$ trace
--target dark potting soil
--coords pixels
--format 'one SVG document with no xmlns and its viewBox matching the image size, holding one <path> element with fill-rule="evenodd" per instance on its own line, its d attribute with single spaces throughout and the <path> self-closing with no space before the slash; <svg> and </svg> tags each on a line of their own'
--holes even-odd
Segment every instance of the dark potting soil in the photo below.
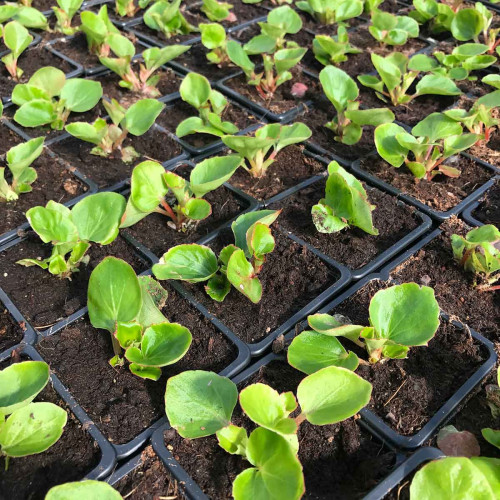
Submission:
<svg viewBox="0 0 500 500">
<path fill-rule="evenodd" d="M 161 112 L 156 122 L 174 135 L 177 127 L 184 119 L 197 115 L 196 109 L 179 98 Z M 252 125 L 258 123 L 257 117 L 230 102 L 220 117 L 225 121 L 228 121 L 237 126 L 239 130 L 243 130 Z M 196 133 L 182 137 L 182 140 L 188 143 L 195 148 L 203 148 L 219 142 L 220 138 L 213 135 Z"/>
<path fill-rule="evenodd" d="M 442 320 L 440 326 L 433 339 L 425 346 L 411 348 L 407 359 L 399 360 L 389 360 L 384 363 L 358 366 L 357 373 L 373 384 L 372 399 L 367 407 L 373 411 L 388 425 L 400 434 L 408 436 L 416 434 L 476 370 L 487 359 L 487 352 L 468 333 Z M 354 324 L 369 325 L 368 314 L 370 300 L 377 291 L 391 285 L 384 282 L 372 281 L 329 313 L 345 315 Z M 346 340 L 345 347 L 357 352 L 354 344 Z M 359 349 L 358 355 L 366 357 L 366 353 Z M 404 282 L 413 281 L 405 278 Z"/>
<path fill-rule="evenodd" d="M 155 213 L 151 214 L 133 226 L 124 230 L 138 241 L 150 249 L 156 256 L 160 257 L 171 247 L 179 244 L 194 243 L 219 227 L 224 223 L 234 218 L 248 207 L 228 189 L 223 186 L 209 193 L 203 197 L 212 205 L 212 214 L 206 219 L 193 224 L 186 232 L 180 232 L 168 226 L 169 218 L 161 214 Z M 186 173 L 185 169 L 177 169 L 176 172 L 181 174 Z M 172 204 L 177 203 L 172 199 Z"/>
<path fill-rule="evenodd" d="M 35 169 L 38 175 L 37 180 L 33 183 L 31 192 L 21 194 L 18 200 L 11 202 L 2 204 L 2 216 L 0 219 L 0 234 L 14 229 L 27 221 L 25 213 L 29 208 L 36 206 L 45 206 L 48 201 L 54 200 L 60 203 L 65 203 L 87 191 L 88 187 L 83 183 L 67 169 L 52 158 L 47 154 L 43 154 L 31 165 Z M 11 178 L 8 169 L 6 179 L 10 184 Z M 0 165 L 4 165 L 1 160 Z"/>
<path fill-rule="evenodd" d="M 497 180 L 494 186 L 491 187 L 486 193 L 478 207 L 471 214 L 477 219 L 486 224 L 493 224 L 500 227 L 500 180 Z"/>
<path fill-rule="evenodd" d="M 19 144 L 24 141 L 22 138 L 9 128 L 0 120 L 0 156 L 5 154 L 10 148 Z"/>
<path fill-rule="evenodd" d="M 233 288 L 222 303 L 215 302 L 205 293 L 203 284 L 185 284 L 186 288 L 215 316 L 245 342 L 254 343 L 262 339 L 314 299 L 338 279 L 338 273 L 329 267 L 305 247 L 294 242 L 275 229 L 273 235 L 276 241 L 276 248 L 268 257 L 258 276 L 263 286 L 262 300 L 257 304 L 251 303 L 249 299 Z M 208 245 L 217 253 L 225 246 L 234 242 L 233 232 L 226 230 Z"/>
<path fill-rule="evenodd" d="M 281 150 L 277 155 L 275 160 L 267 170 L 264 176 L 260 178 L 256 178 L 242 168 L 238 169 L 230 180 L 231 184 L 252 196 L 260 200 L 268 199 L 312 176 L 317 175 L 326 170 L 325 166 L 312 158 L 305 155 L 303 146 L 291 145 Z"/>
<path fill-rule="evenodd" d="M 49 489 L 56 485 L 68 482 L 80 480 L 98 464 L 100 457 L 100 452 L 94 441 L 82 425 L 70 411 L 64 402 L 49 384 L 36 398 L 35 402 L 50 402 L 66 410 L 68 414 L 68 419 L 61 438 L 51 447 L 42 453 L 20 458 L 12 458 L 10 462 L 8 472 L 3 472 L 3 458 L 2 461 L 2 472 L 0 476 L 0 498 L 7 500 L 43 500 Z"/>
<path fill-rule="evenodd" d="M 0 253 L 0 287 L 4 290 L 26 318 L 35 327 L 41 330 L 45 329 L 82 308 L 87 304 L 87 287 L 91 272 L 106 256 L 113 256 L 121 258 L 130 264 L 139 273 L 148 268 L 147 264 L 136 255 L 120 235 L 111 245 L 103 246 L 92 243 L 88 253 L 90 260 L 87 266 L 81 264 L 79 272 L 73 274 L 71 279 L 61 279 L 36 266 L 26 267 L 16 264 L 16 261 L 25 258 L 46 258 L 50 256 L 52 246 L 48 244 L 43 244 L 36 234 L 30 231 L 26 239 Z"/>
<path fill-rule="evenodd" d="M 293 109 L 300 105 L 302 101 L 307 100 L 319 91 L 319 83 L 302 72 L 300 66 L 297 66 L 291 70 L 293 75 L 292 79 L 279 86 L 272 97 L 265 100 L 259 95 L 255 87 L 247 83 L 245 75 L 234 77 L 224 82 L 227 87 L 237 92 L 242 96 L 272 112 L 278 114 L 284 113 Z M 292 86 L 296 83 L 303 83 L 309 88 L 303 98 L 295 98 L 291 93 Z"/>
<path fill-rule="evenodd" d="M 32 47 L 22 53 L 18 60 L 18 65 L 24 72 L 19 82 L 13 80 L 3 64 L 0 67 L 0 96 L 6 97 L 10 97 L 13 89 L 18 83 L 26 83 L 35 72 L 42 67 L 51 66 L 59 69 L 66 73 L 70 72 L 73 68 L 69 63 L 58 57 L 42 47 Z"/>
<path fill-rule="evenodd" d="M 314 500 L 335 498 L 341 500 L 349 500 L 360 499 L 390 472 L 395 462 L 395 453 L 390 451 L 357 424 L 354 417 L 338 424 L 319 426 L 314 426 L 304 421 L 297 432 L 300 445 L 298 457 L 303 466 L 306 492 L 304 498 Z M 174 429 L 165 432 L 165 444 L 182 466 L 210 498 L 215 499 L 230 498 L 233 481 L 238 474 L 251 465 L 240 456 L 227 454 L 218 444 L 215 436 L 191 440 L 181 438 Z M 295 393 L 298 385 L 305 376 L 282 361 L 274 361 L 260 369 L 257 373 L 239 386 L 239 390 L 252 383 L 266 383 L 280 392 L 291 391 Z M 238 405 L 233 414 L 232 422 L 236 425 L 243 425 L 248 431 L 256 427 L 241 411 Z"/>
<path fill-rule="evenodd" d="M 21 327 L 4 307 L 4 306 L 0 301 L 0 353 L 19 343 L 23 338 L 23 331 Z"/>
<path fill-rule="evenodd" d="M 459 234 L 463 236 L 471 229 L 457 218 L 452 218 L 439 227 L 444 232 L 426 245 L 422 249 L 391 273 L 392 277 L 402 282 L 412 281 L 430 286 L 434 289 L 437 300 L 442 310 L 452 315 L 462 322 L 468 325 L 494 342 L 500 342 L 499 330 L 500 320 L 500 292 L 479 292 L 474 286 L 474 275 L 465 271 L 454 260 L 450 240 L 451 234 Z"/>
<path fill-rule="evenodd" d="M 165 385 L 168 378 L 183 371 L 197 369 L 218 372 L 229 365 L 237 356 L 236 349 L 222 333 L 213 326 L 211 322 L 172 289 L 168 286 L 169 296 L 166 305 L 162 311 L 169 321 L 180 323 L 191 331 L 193 340 L 186 356 L 174 364 L 162 369 L 162 378 L 156 382 L 142 379 L 132 374 L 127 366 L 113 368 L 108 363 L 113 354 L 110 335 L 107 331 L 93 328 L 86 316 L 54 335 L 43 339 L 37 347 L 50 366 L 110 441 L 116 444 L 127 443 L 164 414 L 164 397 Z"/>
<path fill-rule="evenodd" d="M 106 158 L 91 154 L 92 144 L 71 137 L 51 145 L 50 148 L 73 167 L 76 168 L 97 183 L 101 188 L 108 187 L 129 178 L 135 165 L 146 160 L 152 160 L 163 163 L 172 159 L 182 153 L 180 146 L 174 140 L 154 126 L 143 135 L 138 137 L 129 135 L 124 142 L 124 147 L 133 146 L 142 156 L 131 163 L 127 164 L 121 160 L 121 156 L 118 151 L 115 157 Z"/>
<path fill-rule="evenodd" d="M 377 207 L 372 213 L 374 226 L 380 231 L 378 236 L 369 235 L 360 229 L 353 226 L 338 233 L 326 234 L 318 232 L 312 220 L 311 209 L 325 194 L 325 180 L 321 180 L 285 199 L 270 206 L 274 209 L 284 209 L 277 223 L 288 231 L 301 238 L 325 254 L 352 269 L 357 269 L 365 265 L 381 253 L 396 243 L 418 226 L 419 222 L 414 213 L 414 209 L 398 203 L 396 198 L 375 188 L 367 188 L 369 202 Z"/>
<path fill-rule="evenodd" d="M 43 12 L 50 10 L 53 6 L 57 6 L 57 4 L 56 0 L 33 0 L 32 5 L 33 8 L 35 8 L 40 11 Z"/>
<path fill-rule="evenodd" d="M 454 207 L 490 179 L 493 173 L 475 161 L 464 156 L 459 155 L 449 159 L 444 163 L 459 169 L 461 173 L 458 178 L 451 178 L 439 173 L 431 182 L 424 179 L 418 180 L 404 165 L 397 169 L 393 167 L 382 159 L 376 156 L 371 156 L 362 160 L 360 166 L 365 171 L 395 187 L 403 193 L 411 196 L 435 210 L 446 211 Z"/>
<path fill-rule="evenodd" d="M 132 471 L 117 483 L 113 486 L 121 495 L 129 500 L 152 500 L 160 498 L 173 498 L 181 500 L 185 498 L 178 487 L 178 483 L 171 478 L 163 463 L 155 453 L 152 447 L 148 445 L 141 454 L 141 463 Z"/>
</svg>

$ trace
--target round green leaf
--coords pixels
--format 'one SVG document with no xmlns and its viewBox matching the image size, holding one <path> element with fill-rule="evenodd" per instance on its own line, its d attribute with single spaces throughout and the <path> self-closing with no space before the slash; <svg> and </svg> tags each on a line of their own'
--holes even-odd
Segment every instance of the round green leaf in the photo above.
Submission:
<svg viewBox="0 0 500 500">
<path fill-rule="evenodd" d="M 76 228 L 69 215 L 56 209 L 57 204 L 49 202 L 46 207 L 33 207 L 26 212 L 26 216 L 31 226 L 45 244 L 51 242 L 54 244 L 63 242 L 76 241 L 78 235 Z"/>
<path fill-rule="evenodd" d="M 320 81 L 326 96 L 331 101 L 338 113 L 343 112 L 347 107 L 348 101 L 355 101 L 360 93 L 354 80 L 349 75 L 339 68 L 332 66 L 326 66 L 319 74 Z"/>
<path fill-rule="evenodd" d="M 375 144 L 378 152 L 381 157 L 393 166 L 397 168 L 401 166 L 406 158 L 408 150 L 400 145 L 396 138 L 397 133 L 398 134 L 407 132 L 402 127 L 394 123 L 387 123 L 376 127 L 374 136 Z"/>
<path fill-rule="evenodd" d="M 227 266 L 227 278 L 236 289 L 250 299 L 254 303 L 258 303 L 262 296 L 262 286 L 259 280 L 255 275 L 254 269 L 251 263 L 246 258 L 243 250 L 239 249 L 232 253 Z"/>
<path fill-rule="evenodd" d="M 128 108 L 125 115 L 125 122 L 124 126 L 128 132 L 135 136 L 141 136 L 149 130 L 165 106 L 165 104 L 153 99 L 143 99 L 138 101 Z"/>
<path fill-rule="evenodd" d="M 168 193 L 168 188 L 163 181 L 165 170 L 161 164 L 151 161 L 144 161 L 136 166 L 132 171 L 131 180 L 131 199 L 136 208 L 143 212 L 151 212 L 158 206 L 160 201 Z"/>
<path fill-rule="evenodd" d="M 241 158 L 237 155 L 231 155 L 227 156 L 218 156 L 206 159 L 196 165 L 192 171 L 190 177 L 190 187 L 196 197 L 200 198 L 204 196 L 209 192 L 214 190 L 221 186 L 224 182 L 228 181 L 241 163 Z"/>
<path fill-rule="evenodd" d="M 17 110 L 14 116 L 15 121 L 24 127 L 36 127 L 51 123 L 58 118 L 57 117 L 54 104 L 50 101 L 43 100 L 39 99 L 40 100 L 33 100 L 25 103 Z"/>
<path fill-rule="evenodd" d="M 206 103 L 210 96 L 211 88 L 210 84 L 207 78 L 200 74 L 196 73 L 188 73 L 183 80 L 179 89 L 182 99 L 197 109 L 201 108 Z"/>
<path fill-rule="evenodd" d="M 102 96 L 103 92 L 102 87 L 100 82 L 78 78 L 74 78 L 67 80 L 61 92 L 60 99 L 63 100 L 66 108 L 74 112 L 85 112 L 96 106 Z"/>
<path fill-rule="evenodd" d="M 245 255 L 249 258 L 251 254 L 248 248 L 247 241 L 247 231 L 257 222 L 270 226 L 277 218 L 282 211 L 277 210 L 258 210 L 260 211 L 251 212 L 241 215 L 233 222 L 231 226 L 235 239 L 235 245 L 239 248 L 245 251 Z"/>
<path fill-rule="evenodd" d="M 467 41 L 477 37 L 481 32 L 484 25 L 482 16 L 475 8 L 466 8 L 458 11 L 453 18 L 451 25 L 451 31 L 454 38 L 460 41 Z"/>
<path fill-rule="evenodd" d="M 54 67 L 47 66 L 42 68 L 41 68 L 34 73 L 29 80 L 29 85 L 41 89 L 50 97 L 58 96 L 60 93 L 66 82 L 66 78 L 64 72 Z"/>
<path fill-rule="evenodd" d="M 203 220 L 209 216 L 212 212 L 212 208 L 209 202 L 203 199 L 191 198 L 186 203 L 182 210 L 183 214 L 187 216 L 189 219 L 196 220 Z"/>
<path fill-rule="evenodd" d="M 50 489 L 45 497 L 45 500 L 121 500 L 122 496 L 111 486 L 107 482 L 92 480 L 87 480 L 83 481 L 80 481 L 62 484 L 54 487 Z"/>
<path fill-rule="evenodd" d="M 454 135 L 460 135 L 462 132 L 462 127 L 460 123 L 446 115 L 442 113 L 432 113 L 425 118 L 412 128 L 412 134 L 417 137 L 426 137 L 431 142 L 433 142 Z"/>
</svg>

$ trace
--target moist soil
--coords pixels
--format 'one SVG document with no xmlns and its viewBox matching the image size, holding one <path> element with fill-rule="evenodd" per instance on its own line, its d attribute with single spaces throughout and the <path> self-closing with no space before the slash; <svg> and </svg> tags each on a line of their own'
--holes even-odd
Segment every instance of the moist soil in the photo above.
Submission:
<svg viewBox="0 0 500 500">
<path fill-rule="evenodd" d="M 372 398 L 367 407 L 399 434 L 407 436 L 415 435 L 472 375 L 487 358 L 488 354 L 470 335 L 466 330 L 462 330 L 442 320 L 434 338 L 425 346 L 411 348 L 407 359 L 395 360 L 369 365 L 360 365 L 356 373 L 373 384 Z M 340 314 L 348 318 L 353 324 L 369 325 L 368 311 L 371 298 L 379 290 L 390 286 L 387 282 L 371 281 L 352 296 L 334 308 L 329 314 Z M 346 340 L 344 346 L 354 351 L 361 357 L 367 358 L 365 352 Z M 397 282 L 409 282 L 413 279 L 405 279 Z M 439 305 L 443 307 L 438 298 Z"/>
<path fill-rule="evenodd" d="M 33 0 L 32 5 L 33 8 L 35 8 L 40 11 L 43 12 L 50 10 L 53 6 L 57 6 L 57 4 L 56 0 Z"/>
<path fill-rule="evenodd" d="M 24 334 L 20 324 L 19 325 L 0 301 L 0 353 L 22 341 Z"/>
<path fill-rule="evenodd" d="M 60 203 L 65 203 L 74 198 L 83 194 L 88 190 L 88 186 L 83 183 L 67 169 L 52 158 L 48 154 L 44 153 L 31 165 L 37 172 L 37 179 L 32 186 L 33 190 L 27 193 L 21 194 L 18 200 L 11 202 L 1 204 L 2 208 L 2 216 L 0 219 L 0 234 L 10 231 L 27 222 L 25 212 L 30 208 L 37 206 L 45 206 L 48 201 L 54 200 Z M 7 182 L 12 182 L 8 170 L 6 178 Z M 0 160 L 0 165 L 4 164 Z"/>
<path fill-rule="evenodd" d="M 161 112 L 156 123 L 169 131 L 174 135 L 177 127 L 184 119 L 197 115 L 196 109 L 179 98 Z M 222 114 L 221 117 L 223 121 L 228 121 L 237 126 L 239 130 L 244 130 L 252 125 L 259 123 L 254 115 L 250 114 L 237 105 L 229 103 Z M 196 133 L 182 137 L 182 140 L 194 148 L 200 149 L 214 145 L 220 141 L 219 137 L 213 135 Z"/>
<path fill-rule="evenodd" d="M 0 120 L 0 156 L 4 155 L 10 148 L 19 144 L 24 141 L 21 137 L 9 128 L 8 129 L 7 125 Z"/>
<path fill-rule="evenodd" d="M 473 217 L 486 224 L 493 224 L 500 227 L 500 180 L 497 180 L 494 186 L 493 186 L 488 190 L 477 208 L 472 213 Z"/>
<path fill-rule="evenodd" d="M 153 500 L 161 498 L 173 498 L 181 500 L 185 498 L 178 487 L 178 483 L 170 477 L 170 475 L 162 462 L 156 454 L 151 446 L 148 446 L 142 451 L 140 464 L 136 468 L 115 484 L 113 486 L 121 495 L 129 500 Z"/>
<path fill-rule="evenodd" d="M 308 178 L 321 173 L 325 171 L 325 166 L 311 157 L 304 154 L 304 146 L 292 145 L 281 150 L 277 155 L 275 160 L 266 171 L 264 176 L 260 178 L 255 178 L 243 168 L 237 170 L 230 180 L 231 184 L 252 196 L 260 200 L 266 200 L 299 183 Z"/>
<path fill-rule="evenodd" d="M 249 299 L 233 288 L 222 303 L 215 302 L 205 293 L 203 284 L 184 284 L 194 297 L 240 338 L 247 343 L 254 343 L 261 340 L 313 300 L 339 278 L 337 271 L 329 267 L 304 246 L 297 244 L 275 229 L 273 235 L 276 241 L 276 247 L 268 257 L 258 276 L 262 284 L 263 291 L 261 301 L 257 304 L 251 303 Z M 224 246 L 234 243 L 233 233 L 228 229 L 221 232 L 217 239 L 208 244 L 217 254 Z"/>
<path fill-rule="evenodd" d="M 230 89 L 238 93 L 244 98 L 276 114 L 281 114 L 298 107 L 302 101 L 306 101 L 313 96 L 319 91 L 319 83 L 315 80 L 303 73 L 300 66 L 296 66 L 290 70 L 293 75 L 292 79 L 279 86 L 276 90 L 271 98 L 263 99 L 258 93 L 255 86 L 248 84 L 244 74 L 225 80 L 224 85 Z M 291 93 L 292 86 L 296 83 L 301 83 L 307 86 L 308 89 L 302 98 L 295 98 Z"/>
<path fill-rule="evenodd" d="M 268 10 L 254 4 L 245 4 L 241 2 L 233 2 L 233 8 L 229 11 L 237 18 L 232 22 L 225 20 L 218 22 L 225 27 L 226 31 L 229 29 L 239 25 L 267 15 L 268 14 Z M 186 12 L 193 16 L 196 16 L 197 22 L 193 23 L 196 27 L 200 23 L 204 23 L 217 22 L 208 20 L 207 16 L 201 11 L 199 4 L 197 4 L 188 8 Z"/>
<path fill-rule="evenodd" d="M 17 260 L 25 258 L 49 258 L 52 248 L 51 244 L 43 244 L 35 232 L 29 231 L 26 238 L 19 243 L 1 252 L 2 272 L 0 276 L 0 286 L 11 299 L 28 321 L 37 329 L 43 330 L 77 311 L 87 304 L 87 287 L 91 272 L 106 256 L 113 256 L 123 259 L 131 265 L 137 273 L 144 271 L 149 266 L 137 256 L 121 236 L 108 246 L 102 246 L 93 242 L 88 252 L 90 259 L 88 266 L 80 265 L 80 271 L 73 274 L 71 280 L 59 278 L 36 266 L 26 267 L 16 264 Z"/>
<path fill-rule="evenodd" d="M 58 57 L 42 47 L 32 47 L 22 53 L 18 60 L 18 65 L 24 72 L 19 82 L 14 81 L 3 64 L 0 67 L 0 95 L 5 98 L 10 97 L 13 89 L 19 83 L 26 83 L 33 74 L 40 68 L 48 66 L 52 66 L 61 70 L 65 73 L 68 73 L 74 69 L 69 63 Z"/>
<path fill-rule="evenodd" d="M 500 342 L 498 326 L 500 322 L 500 292 L 479 292 L 474 286 L 474 275 L 465 271 L 454 260 L 450 240 L 451 234 L 458 234 L 464 236 L 471 229 L 458 219 L 454 217 L 441 225 L 442 234 L 438 236 L 426 245 L 422 249 L 391 273 L 392 277 L 401 282 L 413 281 L 420 284 L 424 284 L 433 288 L 441 309 L 482 334 L 494 342 Z"/>
<path fill-rule="evenodd" d="M 378 236 L 369 235 L 360 229 L 353 226 L 337 233 L 327 234 L 318 232 L 311 217 L 311 207 L 324 197 L 326 180 L 321 180 L 279 202 L 272 204 L 270 208 L 275 209 L 284 209 L 277 223 L 286 230 L 301 238 L 323 253 L 352 269 L 358 269 L 367 264 L 381 253 L 397 243 L 419 225 L 420 221 L 414 214 L 415 210 L 405 205 L 398 203 L 396 198 L 375 188 L 366 188 L 369 202 L 377 207 L 372 213 L 374 227 L 380 232 Z"/>
<path fill-rule="evenodd" d="M 442 211 L 450 210 L 490 179 L 493 173 L 472 159 L 459 155 L 446 160 L 445 164 L 458 168 L 462 172 L 458 178 L 452 178 L 439 174 L 431 181 L 423 179 L 419 180 L 404 165 L 397 169 L 393 167 L 377 156 L 371 156 L 362 160 L 360 166 L 362 170 L 391 185 L 402 193 L 413 197 L 433 210 Z"/>
<path fill-rule="evenodd" d="M 206 236 L 226 222 L 234 218 L 247 208 L 248 204 L 234 195 L 232 191 L 223 186 L 209 193 L 203 197 L 212 205 L 212 214 L 205 220 L 193 223 L 186 232 L 178 231 L 168 226 L 169 218 L 161 214 L 155 213 L 151 214 L 133 226 L 125 230 L 126 234 L 130 234 L 133 238 L 147 247 L 158 257 L 164 254 L 170 248 L 176 245 L 195 242 Z M 187 167 L 182 168 L 175 171 L 188 179 L 188 172 Z M 175 200 L 167 200 L 171 206 L 175 204 Z"/>
<path fill-rule="evenodd" d="M 93 328 L 86 316 L 54 335 L 43 339 L 36 347 L 57 375 L 110 441 L 116 444 L 122 444 L 131 440 L 164 414 L 164 397 L 165 385 L 168 378 L 186 370 L 206 370 L 219 372 L 237 358 L 236 347 L 198 311 L 170 287 L 168 287 L 169 295 L 167 303 L 162 311 L 169 321 L 180 323 L 191 331 L 193 340 L 186 356 L 173 365 L 163 368 L 161 380 L 157 381 L 145 380 L 132 374 L 126 366 L 113 368 L 108 363 L 113 354 L 110 334 L 106 331 Z"/>
<path fill-rule="evenodd" d="M 297 432 L 300 446 L 298 457 L 303 466 L 306 492 L 304 498 L 317 500 L 326 499 L 352 500 L 361 498 L 389 473 L 395 464 L 396 456 L 356 423 L 355 417 L 337 424 L 321 426 L 314 426 L 304 420 Z M 232 483 L 237 475 L 251 465 L 240 456 L 227 454 L 218 444 L 215 436 L 192 440 L 183 439 L 172 429 L 165 432 L 165 444 L 182 466 L 208 496 L 213 499 L 231 498 Z M 297 386 L 305 376 L 282 361 L 272 361 L 239 386 L 239 390 L 252 383 L 264 383 L 281 392 L 290 391 L 296 392 Z M 256 427 L 241 411 L 238 405 L 233 414 L 232 422 L 236 425 L 241 425 L 250 431 Z"/>
<path fill-rule="evenodd" d="M 76 168 L 98 184 L 100 188 L 109 187 L 121 181 L 128 180 L 135 165 L 146 160 L 152 160 L 162 163 L 173 159 L 182 153 L 180 146 L 166 134 L 161 131 L 154 125 L 150 130 L 143 135 L 138 137 L 130 135 L 124 140 L 124 147 L 133 146 L 141 156 L 132 162 L 127 164 L 122 161 L 118 151 L 114 157 L 106 158 L 91 154 L 92 144 L 71 137 L 50 145 L 51 150 L 67 162 L 71 167 Z"/>
<path fill-rule="evenodd" d="M 11 458 L 8 471 L 0 473 L 0 498 L 7 500 L 43 500 L 49 489 L 56 485 L 68 482 L 80 480 L 93 469 L 97 466 L 101 455 L 96 443 L 72 413 L 50 384 L 36 397 L 35 402 L 50 402 L 64 409 L 68 414 L 68 419 L 61 438 L 49 449 L 42 453 L 20 458 Z"/>
</svg>

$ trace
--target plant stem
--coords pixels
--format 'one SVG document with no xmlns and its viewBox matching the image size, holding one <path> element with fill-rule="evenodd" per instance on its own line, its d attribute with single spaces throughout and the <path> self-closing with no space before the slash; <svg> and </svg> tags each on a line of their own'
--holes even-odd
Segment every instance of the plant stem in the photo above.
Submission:
<svg viewBox="0 0 500 500">
<path fill-rule="evenodd" d="M 306 420 L 306 415 L 303 413 L 301 413 L 294 419 L 298 427 L 299 427 L 304 420 Z"/>
<path fill-rule="evenodd" d="M 115 334 L 111 334 L 112 344 L 114 354 L 121 357 L 122 351 L 120 344 L 118 340 L 115 336 Z M 116 334 L 116 329 L 115 332 Z"/>
</svg>

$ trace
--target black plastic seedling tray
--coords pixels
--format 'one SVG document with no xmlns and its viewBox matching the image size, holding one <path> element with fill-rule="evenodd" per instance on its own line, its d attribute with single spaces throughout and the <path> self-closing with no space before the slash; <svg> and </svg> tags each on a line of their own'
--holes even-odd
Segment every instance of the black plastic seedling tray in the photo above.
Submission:
<svg viewBox="0 0 500 500">
<path fill-rule="evenodd" d="M 478 227 L 484 225 L 484 223 L 476 218 L 472 213 L 481 205 L 481 200 L 477 200 L 466 208 L 463 212 L 462 217 L 466 223 L 473 227 L 476 226 Z M 494 178 L 495 182 L 500 181 L 500 176 Z"/>
<path fill-rule="evenodd" d="M 85 476 L 85 479 L 92 479 L 97 480 L 102 479 L 109 475 L 115 466 L 117 460 L 115 451 L 83 409 L 66 389 L 60 381 L 57 376 L 52 373 L 50 375 L 50 382 L 56 392 L 62 398 L 73 414 L 79 421 L 84 429 L 89 433 L 99 448 L 101 453 L 101 457 L 97 466 Z M 31 360 L 40 361 L 45 361 L 35 348 L 29 345 L 21 344 L 15 347 L 18 352 Z M 5 361 L 11 353 L 5 352 L 0 355 L 0 362 Z"/>
</svg>

